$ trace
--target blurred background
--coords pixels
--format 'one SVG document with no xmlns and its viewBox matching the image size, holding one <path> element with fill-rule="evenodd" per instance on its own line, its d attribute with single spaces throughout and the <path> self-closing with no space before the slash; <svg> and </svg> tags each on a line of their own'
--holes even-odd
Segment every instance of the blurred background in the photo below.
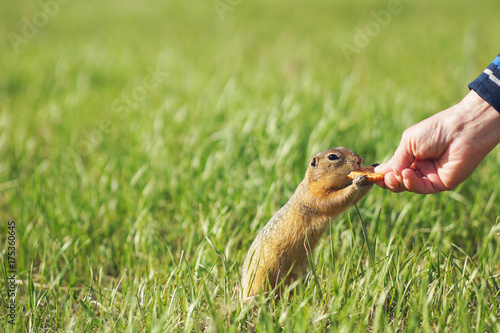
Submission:
<svg viewBox="0 0 500 333">
<path fill-rule="evenodd" d="M 499 2 L 395 0 L 307 1 L 217 0 L 213 1 L 19 0 L 0 3 L 0 221 L 17 220 L 19 281 L 31 278 L 39 286 L 47 286 L 58 303 L 67 306 L 54 288 L 77 286 L 76 299 L 96 282 L 99 268 L 103 283 L 113 290 L 122 276 L 129 276 L 129 283 L 156 270 L 162 286 L 182 257 L 196 270 L 215 265 L 220 278 L 219 253 L 226 259 L 232 283 L 238 284 L 238 268 L 255 234 L 292 193 L 304 174 L 307 161 L 316 152 L 343 144 L 364 157 L 367 164 L 386 161 L 395 149 L 405 128 L 459 101 L 468 91 L 467 84 L 476 78 L 500 51 L 498 24 Z M 395 234 L 409 250 L 437 241 L 441 249 L 456 244 L 472 255 L 478 252 L 498 215 L 498 169 L 500 154 L 497 148 L 481 165 L 479 171 L 455 191 L 435 196 L 396 195 L 376 188 L 361 207 L 372 238 L 378 238 L 381 252 Z M 21 288 L 19 304 L 29 304 L 27 295 L 36 295 L 37 290 Z M 498 250 L 489 253 L 491 270 L 498 269 Z M 339 234 L 331 233 L 333 239 L 349 228 L 345 218 L 341 218 Z M 332 261 L 343 259 L 340 247 Z M 7 235 L 0 231 L 0 245 Z M 42 320 L 32 311 L 33 320 Z"/>
</svg>

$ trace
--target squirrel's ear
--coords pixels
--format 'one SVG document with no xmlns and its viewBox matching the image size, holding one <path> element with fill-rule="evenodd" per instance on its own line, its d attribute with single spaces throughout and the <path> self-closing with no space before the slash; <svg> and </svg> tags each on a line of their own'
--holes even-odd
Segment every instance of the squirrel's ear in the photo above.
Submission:
<svg viewBox="0 0 500 333">
<path fill-rule="evenodd" d="M 317 165 L 317 161 L 315 157 L 313 157 L 311 161 L 310 165 L 314 167 Z"/>
</svg>

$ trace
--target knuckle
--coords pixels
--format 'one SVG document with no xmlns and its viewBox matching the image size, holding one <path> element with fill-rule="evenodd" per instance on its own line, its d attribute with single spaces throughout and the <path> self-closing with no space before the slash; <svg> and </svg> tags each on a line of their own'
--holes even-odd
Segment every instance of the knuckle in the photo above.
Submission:
<svg viewBox="0 0 500 333">
<path fill-rule="evenodd" d="M 412 135 L 412 128 L 410 127 L 403 131 L 402 137 L 403 139 L 407 139 L 411 137 Z"/>
</svg>

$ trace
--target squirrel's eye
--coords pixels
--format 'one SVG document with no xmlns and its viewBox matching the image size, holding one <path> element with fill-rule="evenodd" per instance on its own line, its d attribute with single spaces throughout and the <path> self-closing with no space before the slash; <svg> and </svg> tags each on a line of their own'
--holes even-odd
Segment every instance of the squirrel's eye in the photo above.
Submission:
<svg viewBox="0 0 500 333">
<path fill-rule="evenodd" d="M 339 159 L 339 156 L 335 154 L 330 154 L 329 156 L 328 154 L 328 159 L 332 161 L 335 160 Z"/>
</svg>

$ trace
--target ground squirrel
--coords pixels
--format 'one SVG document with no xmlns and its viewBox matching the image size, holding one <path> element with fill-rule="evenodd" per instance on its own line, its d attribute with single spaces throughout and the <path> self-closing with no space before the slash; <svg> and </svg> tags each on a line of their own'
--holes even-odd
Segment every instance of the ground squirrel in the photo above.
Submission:
<svg viewBox="0 0 500 333">
<path fill-rule="evenodd" d="M 284 285 L 288 284 L 300 276 L 308 264 L 307 253 L 313 251 L 319 239 L 328 226 L 332 218 L 344 211 L 367 194 L 374 184 L 367 182 L 366 176 L 358 176 L 353 180 L 349 179 L 348 175 L 351 171 L 360 169 L 363 159 L 343 146 L 318 153 L 312 158 L 309 164 L 304 178 L 288 201 L 271 219 L 255 239 L 248 252 L 242 270 L 242 277 L 243 299 L 248 299 L 262 291 L 266 291 L 277 286 L 285 278 Z"/>
</svg>

